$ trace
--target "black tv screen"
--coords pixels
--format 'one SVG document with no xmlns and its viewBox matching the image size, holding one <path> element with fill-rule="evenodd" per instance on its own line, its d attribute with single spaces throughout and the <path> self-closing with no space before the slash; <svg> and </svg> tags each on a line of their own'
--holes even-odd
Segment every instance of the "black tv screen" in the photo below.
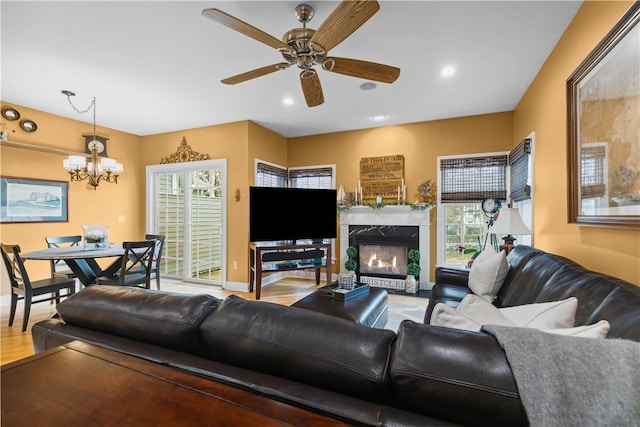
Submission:
<svg viewBox="0 0 640 427">
<path fill-rule="evenodd" d="M 336 203 L 336 190 L 320 189 L 308 189 L 272 187 L 250 187 L 250 242 L 293 240 L 293 241 L 307 239 L 318 240 L 336 237 L 337 218 Z"/>
</svg>

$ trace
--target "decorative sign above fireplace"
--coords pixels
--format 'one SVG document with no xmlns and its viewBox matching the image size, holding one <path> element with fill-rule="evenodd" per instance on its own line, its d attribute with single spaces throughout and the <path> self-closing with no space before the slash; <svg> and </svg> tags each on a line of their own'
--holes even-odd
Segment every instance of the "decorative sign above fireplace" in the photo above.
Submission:
<svg viewBox="0 0 640 427">
<path fill-rule="evenodd" d="M 384 199 L 398 200 L 399 196 L 398 189 L 402 189 L 404 182 L 404 155 L 378 156 L 377 157 L 361 158 L 360 163 L 360 178 L 363 195 L 363 199 L 374 200 L 377 195 L 381 195 Z"/>
</svg>

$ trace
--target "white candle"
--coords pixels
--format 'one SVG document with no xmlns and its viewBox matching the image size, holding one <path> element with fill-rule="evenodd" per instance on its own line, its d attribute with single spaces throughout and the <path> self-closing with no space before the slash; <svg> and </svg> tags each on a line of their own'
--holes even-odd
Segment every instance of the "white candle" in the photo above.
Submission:
<svg viewBox="0 0 640 427">
<path fill-rule="evenodd" d="M 400 186 L 398 186 L 397 193 L 397 197 L 399 203 L 400 201 Z"/>
</svg>

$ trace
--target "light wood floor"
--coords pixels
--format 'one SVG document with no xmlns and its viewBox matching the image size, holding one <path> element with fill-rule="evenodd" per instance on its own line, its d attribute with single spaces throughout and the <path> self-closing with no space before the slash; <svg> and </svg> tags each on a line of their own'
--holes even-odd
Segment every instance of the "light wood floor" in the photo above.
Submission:
<svg viewBox="0 0 640 427">
<path fill-rule="evenodd" d="M 13 327 L 8 327 L 9 307 L 0 307 L 0 333 L 1 337 L 0 358 L 0 366 L 34 354 L 31 332 L 31 326 L 39 321 L 47 319 L 56 313 L 55 306 L 46 301 L 32 305 L 28 326 L 26 332 L 21 331 L 24 307 L 21 300 L 18 305 Z M 261 295 L 261 300 L 286 305 L 290 305 L 311 293 L 317 288 L 313 280 L 293 278 L 285 278 L 262 288 Z M 229 295 L 234 294 L 247 299 L 254 299 L 255 297 L 253 293 L 224 290 L 218 287 L 183 283 L 163 280 L 160 287 L 163 291 L 186 293 L 207 293 L 222 299 Z M 393 301 L 408 305 L 424 306 L 424 301 L 417 301 L 423 299 L 406 296 L 389 295 L 390 303 Z M 154 282 L 151 288 L 156 288 Z"/>
</svg>

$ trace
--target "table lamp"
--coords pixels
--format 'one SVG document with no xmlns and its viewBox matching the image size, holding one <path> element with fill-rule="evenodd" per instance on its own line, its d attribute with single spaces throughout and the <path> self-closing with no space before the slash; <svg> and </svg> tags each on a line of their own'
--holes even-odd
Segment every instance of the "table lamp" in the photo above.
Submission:
<svg viewBox="0 0 640 427">
<path fill-rule="evenodd" d="M 494 234 L 507 235 L 501 239 L 504 239 L 504 244 L 500 246 L 500 250 L 505 250 L 507 256 L 514 246 L 513 242 L 516 240 L 512 235 L 528 235 L 532 234 L 531 230 L 525 225 L 519 213 L 519 208 L 502 208 L 494 223 L 488 231 L 489 233 Z"/>
</svg>

